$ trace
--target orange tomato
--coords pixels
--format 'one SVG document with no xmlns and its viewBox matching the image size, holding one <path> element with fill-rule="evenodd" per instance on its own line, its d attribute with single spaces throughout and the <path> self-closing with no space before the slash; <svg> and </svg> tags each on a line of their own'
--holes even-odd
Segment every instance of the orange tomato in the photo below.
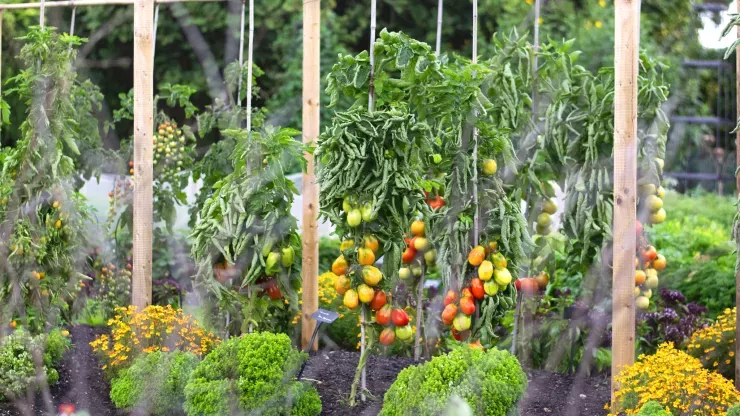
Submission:
<svg viewBox="0 0 740 416">
<path fill-rule="evenodd" d="M 384 328 L 379 337 L 379 339 L 380 343 L 387 346 L 393 343 L 395 339 L 396 336 L 394 330 L 390 328 Z"/>
<path fill-rule="evenodd" d="M 411 225 L 411 231 L 412 235 L 417 236 L 424 236 L 425 234 L 425 225 L 423 221 L 419 220 L 415 220 Z"/>
<path fill-rule="evenodd" d="M 375 254 L 371 249 L 362 247 L 358 249 L 358 260 L 359 264 L 364 265 L 371 265 L 375 263 Z"/>
<path fill-rule="evenodd" d="M 466 315 L 471 315 L 475 312 L 476 308 L 474 300 L 472 296 L 465 296 L 467 297 L 463 297 L 460 301 L 460 310 Z"/>
<path fill-rule="evenodd" d="M 340 255 L 333 263 L 331 269 L 331 270 L 334 274 L 339 276 L 342 275 L 346 274 L 347 270 L 347 263 L 343 255 Z"/>
<path fill-rule="evenodd" d="M 448 304 L 444 309 L 441 316 L 443 324 L 447 325 L 451 325 L 454 319 L 457 314 L 457 306 L 454 304 Z"/>
<path fill-rule="evenodd" d="M 645 282 L 647 277 L 645 272 L 642 270 L 636 270 L 635 273 L 635 285 L 637 286 L 641 285 Z"/>
<path fill-rule="evenodd" d="M 345 275 L 341 275 L 336 277 L 334 287 L 338 295 L 344 295 L 350 287 L 350 279 L 348 279 Z"/>
<path fill-rule="evenodd" d="M 471 250 L 468 256 L 468 260 L 470 264 L 477 267 L 482 263 L 485 258 L 485 249 L 481 246 L 477 246 Z"/>
<path fill-rule="evenodd" d="M 381 307 L 376 313 L 376 322 L 381 325 L 385 326 L 389 324 L 391 320 L 392 308 L 390 304 L 386 304 Z"/>
<path fill-rule="evenodd" d="M 373 235 L 366 235 L 363 239 L 364 246 L 369 249 L 374 253 L 378 253 L 377 252 L 379 249 L 379 242 L 377 238 Z"/>
<path fill-rule="evenodd" d="M 446 306 L 452 304 L 456 302 L 458 298 L 458 293 L 452 290 L 449 290 L 446 294 L 444 298 L 444 305 Z"/>
</svg>

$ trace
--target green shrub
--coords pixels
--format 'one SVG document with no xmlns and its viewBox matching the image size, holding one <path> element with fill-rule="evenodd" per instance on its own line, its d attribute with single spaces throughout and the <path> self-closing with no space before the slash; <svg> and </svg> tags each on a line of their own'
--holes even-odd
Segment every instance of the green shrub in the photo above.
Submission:
<svg viewBox="0 0 740 416">
<path fill-rule="evenodd" d="M 184 408 L 189 416 L 207 415 L 258 414 L 266 416 L 279 415 L 310 416 L 317 415 L 321 412 L 321 403 L 317 392 L 312 386 L 293 380 L 308 355 L 295 349 L 286 335 L 265 332 L 244 335 L 224 342 L 206 357 L 193 372 L 185 389 L 186 400 Z"/>
<path fill-rule="evenodd" d="M 654 227 L 650 232 L 650 241 L 667 260 L 667 268 L 659 274 L 661 286 L 680 290 L 686 297 L 688 302 L 695 302 L 708 307 L 707 317 L 713 318 L 720 314 L 724 309 L 733 307 L 735 302 L 734 295 L 735 280 L 734 271 L 735 255 L 733 254 L 734 246 L 731 242 L 732 218 L 735 208 L 731 199 L 708 194 L 691 197 L 668 193 L 664 203 L 669 217 L 667 221 Z"/>
<path fill-rule="evenodd" d="M 185 400 L 184 390 L 191 373 L 199 363 L 198 357 L 191 353 L 179 351 L 171 352 L 156 352 L 137 356 L 130 367 L 121 371 L 117 377 L 112 380 L 110 396 L 117 408 L 131 409 L 136 408 L 146 409 L 148 413 L 156 415 L 166 415 L 183 414 L 182 405 Z"/>
<path fill-rule="evenodd" d="M 59 378 L 59 374 L 54 367 L 62 358 L 65 351 L 69 350 L 71 343 L 61 330 L 56 329 L 47 334 L 32 336 L 23 329 L 19 329 L 4 338 L 0 344 L 0 400 L 12 399 L 24 395 L 29 388 L 37 388 L 39 381 L 34 356 L 41 355 L 43 359 L 43 379 L 48 384 L 55 384 Z"/>
<path fill-rule="evenodd" d="M 448 355 L 439 356 L 424 364 L 404 369 L 385 395 L 383 407 L 380 414 L 386 416 L 441 414 L 452 397 L 458 396 L 468 404 L 476 415 L 497 415 L 506 416 L 514 409 L 518 400 L 522 398 L 527 384 L 527 378 L 516 358 L 506 351 L 495 349 L 483 351 L 466 347 L 452 350 Z"/>
<path fill-rule="evenodd" d="M 728 408 L 726 415 L 727 416 L 740 416 L 740 403 L 738 403 Z"/>
<path fill-rule="evenodd" d="M 637 414 L 637 416 L 672 416 L 672 414 L 664 409 L 662 405 L 656 401 L 649 401 L 643 406 Z"/>
</svg>

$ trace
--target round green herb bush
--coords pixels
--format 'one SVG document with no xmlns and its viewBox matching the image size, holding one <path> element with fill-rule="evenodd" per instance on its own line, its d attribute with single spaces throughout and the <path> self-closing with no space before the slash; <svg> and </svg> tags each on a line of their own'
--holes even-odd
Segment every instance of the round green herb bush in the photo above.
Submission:
<svg viewBox="0 0 740 416">
<path fill-rule="evenodd" d="M 223 342 L 202 361 L 192 374 L 185 390 L 186 399 L 184 409 L 189 416 L 206 416 L 241 414 L 258 414 L 264 416 L 315 416 L 321 412 L 321 403 L 317 392 L 313 386 L 294 380 L 301 365 L 307 358 L 307 354 L 296 350 L 287 335 L 264 332 L 244 335 Z"/>
<path fill-rule="evenodd" d="M 637 416 L 672 416 L 672 414 L 664 409 L 664 408 L 658 401 L 650 401 L 646 402 L 640 410 Z"/>
<path fill-rule="evenodd" d="M 65 334 L 60 329 L 55 329 L 47 334 L 33 336 L 23 329 L 19 328 L 0 341 L 0 401 L 12 399 L 23 396 L 30 387 L 37 388 L 40 381 L 45 379 L 46 384 L 55 384 L 60 377 L 54 366 L 62 359 L 64 353 L 71 347 L 71 343 Z M 34 358 L 38 354 L 43 358 L 43 378 L 38 378 L 37 370 Z"/>
<path fill-rule="evenodd" d="M 428 362 L 402 370 L 393 384 L 385 394 L 383 407 L 380 414 L 384 416 L 403 416 L 441 414 L 453 398 L 458 397 L 469 405 L 474 415 L 506 416 L 515 411 L 517 402 L 521 399 L 526 389 L 527 379 L 517 359 L 508 352 L 496 349 L 485 351 L 464 346 L 445 355 L 436 357 Z"/>
<path fill-rule="evenodd" d="M 738 403 L 728 408 L 726 415 L 727 416 L 740 416 L 740 403 Z"/>
<path fill-rule="evenodd" d="M 112 380 L 110 396 L 116 407 L 127 409 L 146 409 L 148 414 L 159 415 L 174 415 L 183 414 L 182 406 L 185 400 L 184 390 L 190 375 L 199 363 L 198 357 L 191 353 L 182 351 L 168 352 L 157 351 L 147 354 L 137 356 L 130 367 L 121 371 L 117 377 Z"/>
</svg>

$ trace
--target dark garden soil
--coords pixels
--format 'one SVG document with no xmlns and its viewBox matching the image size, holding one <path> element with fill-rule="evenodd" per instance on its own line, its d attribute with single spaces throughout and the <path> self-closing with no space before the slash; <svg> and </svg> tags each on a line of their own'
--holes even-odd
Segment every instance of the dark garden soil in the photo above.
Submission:
<svg viewBox="0 0 740 416">
<path fill-rule="evenodd" d="M 27 401 L 13 404 L 0 404 L 0 416 L 19 416 L 56 415 L 60 405 L 73 404 L 78 411 L 86 410 L 90 416 L 120 416 L 127 413 L 116 410 L 109 398 L 109 386 L 100 369 L 100 365 L 88 343 L 105 329 L 80 326 L 70 329 L 74 348 L 66 353 L 59 368 L 60 382 Z M 373 397 L 353 408 L 348 407 L 348 397 L 360 353 L 337 350 L 311 353 L 302 378 L 315 385 L 322 399 L 323 415 L 331 416 L 360 415 L 374 416 L 380 411 L 384 394 L 402 369 L 415 364 L 411 358 L 372 356 L 368 359 L 367 386 Z M 610 398 L 609 378 L 605 376 L 590 377 L 578 380 L 572 375 L 533 370 L 527 372 L 529 387 L 526 395 L 520 404 L 520 415 L 525 416 L 597 416 L 607 414 L 603 407 Z"/>
<path fill-rule="evenodd" d="M 311 354 L 308 364 L 304 372 L 304 380 L 312 382 L 318 390 L 322 400 L 322 415 L 330 416 L 349 415 L 358 416 L 362 415 L 373 416 L 380 411 L 384 394 L 402 369 L 415 364 L 414 359 L 407 358 L 372 356 L 368 359 L 367 384 L 368 389 L 375 397 L 353 408 L 348 407 L 348 399 L 354 374 L 360 353 L 344 351 L 323 351 Z M 577 381 L 573 375 L 533 370 L 527 372 L 529 383 L 527 394 L 520 404 L 520 415 L 525 416 L 598 416 L 607 414 L 603 407 L 610 400 L 609 376 L 602 376 L 583 378 Z"/>
<path fill-rule="evenodd" d="M 109 386 L 103 375 L 100 365 L 89 344 L 99 334 L 104 332 L 105 328 L 93 328 L 85 326 L 71 327 L 70 332 L 73 344 L 73 348 L 66 353 L 58 369 L 60 376 L 59 382 L 49 388 L 47 392 L 40 392 L 35 399 L 28 400 L 10 405 L 0 406 L 0 416 L 7 416 L 56 415 L 60 405 L 73 404 L 77 411 L 86 410 L 90 416 L 112 416 L 118 414 L 109 397 Z"/>
</svg>

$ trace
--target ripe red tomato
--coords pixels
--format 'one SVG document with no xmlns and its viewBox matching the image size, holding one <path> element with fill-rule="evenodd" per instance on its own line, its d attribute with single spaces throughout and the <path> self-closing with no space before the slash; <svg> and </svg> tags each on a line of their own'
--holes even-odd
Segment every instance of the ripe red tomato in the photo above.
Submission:
<svg viewBox="0 0 740 416">
<path fill-rule="evenodd" d="M 642 259 L 645 263 L 652 262 L 656 258 L 658 254 L 657 251 L 654 246 L 650 245 L 646 250 L 642 251 L 641 255 Z"/>
<path fill-rule="evenodd" d="M 471 297 L 473 296 L 471 289 L 468 287 L 466 287 L 461 290 L 461 292 L 462 298 Z"/>
<path fill-rule="evenodd" d="M 379 337 L 380 343 L 387 346 L 393 343 L 396 337 L 394 330 L 390 328 L 384 328 Z"/>
<path fill-rule="evenodd" d="M 446 294 L 444 298 L 444 305 L 446 306 L 448 305 L 456 302 L 458 298 L 458 293 L 452 290 L 449 290 Z"/>
<path fill-rule="evenodd" d="M 476 278 L 471 281 L 471 284 L 470 289 L 475 299 L 481 299 L 485 296 L 484 286 L 483 282 L 478 278 Z"/>
<path fill-rule="evenodd" d="M 454 339 L 458 341 L 461 341 L 469 336 L 469 331 L 467 330 L 460 332 L 459 332 L 453 327 L 451 331 L 452 334 Z"/>
<path fill-rule="evenodd" d="M 460 308 L 463 313 L 467 315 L 471 315 L 475 312 L 476 308 L 474 300 L 472 296 L 465 296 L 467 297 L 463 297 L 460 301 Z"/>
<path fill-rule="evenodd" d="M 539 289 L 537 282 L 534 278 L 526 277 L 528 278 L 522 278 L 520 284 L 522 292 L 527 295 L 532 295 L 537 293 Z"/>
<path fill-rule="evenodd" d="M 408 325 L 409 321 L 408 314 L 402 309 L 397 308 L 392 311 L 391 316 L 392 321 L 394 325 L 399 327 L 403 326 Z"/>
<path fill-rule="evenodd" d="M 391 321 L 392 307 L 387 303 L 381 307 L 376 313 L 375 319 L 377 323 L 384 326 L 388 325 Z"/>
<path fill-rule="evenodd" d="M 385 305 L 387 300 L 386 295 L 382 290 L 377 290 L 370 304 L 371 309 L 376 311 L 380 309 Z"/>
<path fill-rule="evenodd" d="M 441 315 L 443 324 L 447 325 L 451 325 L 454 319 L 457 314 L 457 306 L 454 304 L 450 304 L 446 306 L 445 307 Z"/>
<path fill-rule="evenodd" d="M 265 290 L 270 298 L 270 299 L 275 300 L 282 298 L 282 294 L 279 288 L 275 279 L 270 279 L 272 280 L 267 281 L 264 286 Z"/>
<path fill-rule="evenodd" d="M 404 251 L 402 255 L 402 259 L 403 263 L 408 264 L 412 262 L 416 255 L 416 250 L 412 247 L 407 247 Z"/>
</svg>

